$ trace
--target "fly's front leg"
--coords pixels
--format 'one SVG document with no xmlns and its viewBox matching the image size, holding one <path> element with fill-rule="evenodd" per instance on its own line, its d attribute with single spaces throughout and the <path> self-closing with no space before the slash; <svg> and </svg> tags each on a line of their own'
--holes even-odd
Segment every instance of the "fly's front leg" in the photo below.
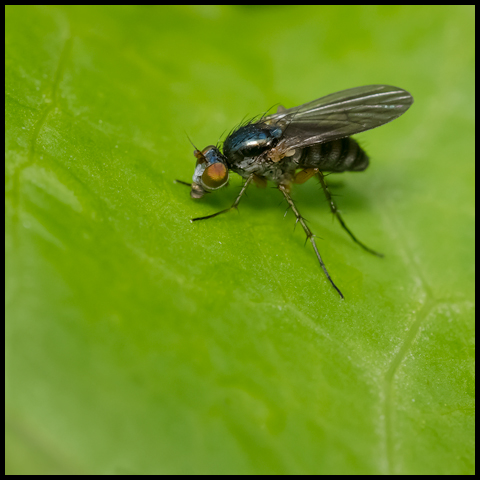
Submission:
<svg viewBox="0 0 480 480">
<path fill-rule="evenodd" d="M 207 216 L 194 218 L 190 220 L 193 224 L 194 221 L 203 220 L 215 217 L 223 213 L 225 213 L 231 210 L 232 209 L 237 208 L 241 198 L 242 197 L 251 181 L 253 180 L 254 174 L 253 174 L 248 177 L 243 186 L 238 196 L 232 206 L 228 208 L 213 214 Z"/>
<path fill-rule="evenodd" d="M 339 294 L 342 299 L 344 298 L 343 294 L 335 284 L 330 276 L 322 259 L 319 253 L 316 245 L 314 236 L 307 225 L 304 219 L 300 214 L 294 203 L 292 198 L 291 198 L 287 187 L 283 185 L 279 185 L 278 187 L 283 194 L 295 215 L 297 220 L 302 226 L 308 238 L 311 242 L 315 252 L 318 260 L 327 278 L 335 289 Z"/>
<path fill-rule="evenodd" d="M 191 187 L 191 183 L 188 183 L 181 180 L 176 179 L 174 182 L 177 183 L 190 187 Z"/>
<path fill-rule="evenodd" d="M 358 240 L 346 225 L 343 219 L 340 214 L 336 205 L 333 200 L 332 196 L 326 183 L 323 173 L 319 171 L 317 175 L 319 179 L 325 195 L 330 206 L 332 213 L 336 216 L 344 230 L 347 232 L 354 242 L 361 246 L 366 251 L 379 257 L 383 257 L 384 255 L 371 249 Z"/>
</svg>

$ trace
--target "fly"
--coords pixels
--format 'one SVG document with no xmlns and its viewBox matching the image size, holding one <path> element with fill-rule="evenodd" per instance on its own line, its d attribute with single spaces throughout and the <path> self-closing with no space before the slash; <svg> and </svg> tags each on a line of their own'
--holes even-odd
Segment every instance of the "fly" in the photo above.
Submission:
<svg viewBox="0 0 480 480">
<path fill-rule="evenodd" d="M 240 192 L 231 207 L 210 215 L 191 219 L 191 222 L 212 218 L 237 207 L 244 193 L 252 182 L 263 188 L 270 180 L 280 190 L 296 217 L 296 223 L 300 223 L 312 245 L 321 267 L 330 283 L 343 300 L 343 295 L 330 276 L 315 243 L 315 238 L 290 195 L 291 185 L 304 183 L 313 176 L 317 177 L 329 204 L 331 211 L 351 238 L 366 251 L 380 257 L 384 256 L 371 249 L 358 240 L 347 226 L 339 212 L 326 183 L 324 172 L 364 171 L 369 165 L 369 157 L 351 136 L 383 125 L 402 115 L 413 104 L 413 97 L 406 90 L 386 85 L 370 85 L 340 91 L 288 110 L 281 106 L 275 114 L 260 117 L 240 126 L 232 131 L 224 141 L 222 151 L 216 146 L 209 146 L 201 151 L 195 149 L 196 165 L 191 184 L 177 181 L 191 187 L 191 197 L 197 199 L 210 192 L 220 189 L 228 183 L 230 170 L 240 175 L 245 181 Z"/>
</svg>

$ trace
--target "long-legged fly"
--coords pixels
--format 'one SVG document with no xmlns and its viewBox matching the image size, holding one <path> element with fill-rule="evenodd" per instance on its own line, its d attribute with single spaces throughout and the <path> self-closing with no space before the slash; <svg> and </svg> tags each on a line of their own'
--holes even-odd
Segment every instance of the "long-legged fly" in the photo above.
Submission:
<svg viewBox="0 0 480 480">
<path fill-rule="evenodd" d="M 355 242 L 368 252 L 381 257 L 383 255 L 369 248 L 357 239 L 346 225 L 336 206 L 325 180 L 324 172 L 362 171 L 368 167 L 369 159 L 366 153 L 350 135 L 366 131 L 387 123 L 402 115 L 413 104 L 413 97 L 406 90 L 386 85 L 370 85 L 340 91 L 288 110 L 279 105 L 277 113 L 254 119 L 233 130 L 223 142 L 223 154 L 217 146 L 209 146 L 201 151 L 195 148 L 196 165 L 191 184 L 178 181 L 191 187 L 191 198 L 199 199 L 207 192 L 215 191 L 227 184 L 230 169 L 245 179 L 242 189 L 231 207 L 204 217 L 192 218 L 192 222 L 211 218 L 235 208 L 252 181 L 258 186 L 265 186 L 269 180 L 273 182 L 282 193 L 312 244 L 318 260 L 327 278 L 340 296 L 345 298 L 330 276 L 315 243 L 315 237 L 310 230 L 290 195 L 291 185 L 304 183 L 313 176 L 317 177 L 332 211 L 344 229 Z"/>
</svg>

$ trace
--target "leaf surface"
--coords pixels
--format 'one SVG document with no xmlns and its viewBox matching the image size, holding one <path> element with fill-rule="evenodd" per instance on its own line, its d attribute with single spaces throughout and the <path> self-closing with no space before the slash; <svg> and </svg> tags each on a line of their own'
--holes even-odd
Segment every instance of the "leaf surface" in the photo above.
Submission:
<svg viewBox="0 0 480 480">
<path fill-rule="evenodd" d="M 6 10 L 6 459 L 9 474 L 474 474 L 474 226 L 474 7 L 164 7 L 63 7 L 9 6 Z M 397 85 L 411 92 L 416 100 L 409 112 L 391 124 L 357 137 L 372 159 L 368 171 L 328 177 L 347 224 L 362 241 L 387 255 L 380 260 L 359 249 L 333 220 L 315 180 L 294 188 L 293 197 L 318 239 L 319 251 L 347 300 L 341 301 L 325 278 L 290 211 L 284 219 L 285 205 L 278 190 L 251 188 L 239 211 L 191 225 L 188 218 L 207 215 L 231 204 L 242 182 L 234 177 L 229 187 L 196 202 L 174 179 L 190 180 L 195 162 L 185 131 L 200 148 L 213 143 L 245 116 L 255 115 L 278 103 L 291 107 L 345 88 L 378 83 Z"/>
</svg>

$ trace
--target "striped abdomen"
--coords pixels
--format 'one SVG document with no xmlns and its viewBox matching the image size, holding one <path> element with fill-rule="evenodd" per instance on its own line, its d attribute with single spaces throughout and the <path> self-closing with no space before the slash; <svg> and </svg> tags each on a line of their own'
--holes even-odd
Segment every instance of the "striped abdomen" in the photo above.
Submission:
<svg viewBox="0 0 480 480">
<path fill-rule="evenodd" d="M 305 148 L 299 162 L 299 166 L 303 168 L 309 168 L 313 167 L 318 168 L 322 171 L 340 172 L 347 171 L 361 171 L 367 169 L 369 162 L 369 158 L 355 140 L 350 137 L 346 137 L 341 139 Z"/>
</svg>

